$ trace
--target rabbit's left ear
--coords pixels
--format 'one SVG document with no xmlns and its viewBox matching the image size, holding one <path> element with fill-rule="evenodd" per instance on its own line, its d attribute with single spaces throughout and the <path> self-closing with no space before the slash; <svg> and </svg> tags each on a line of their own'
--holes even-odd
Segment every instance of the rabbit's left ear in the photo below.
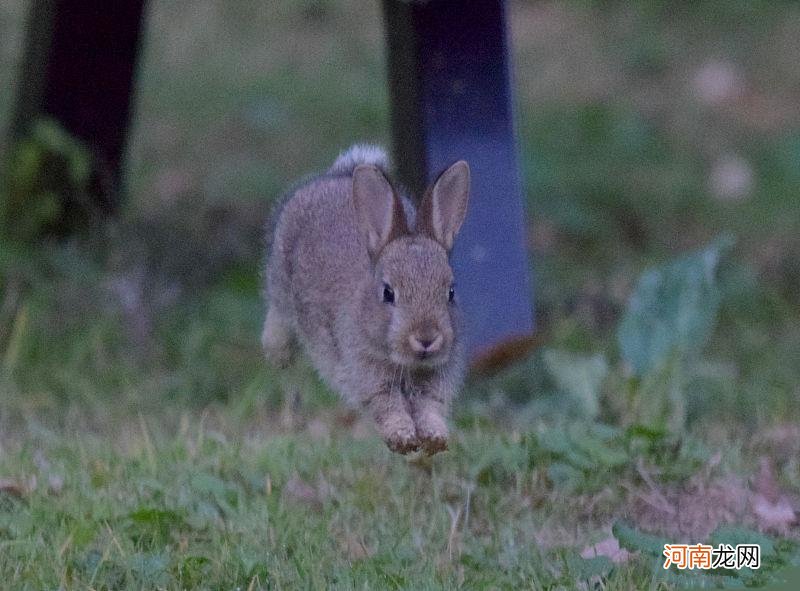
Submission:
<svg viewBox="0 0 800 591">
<path fill-rule="evenodd" d="M 406 220 L 400 203 L 387 179 L 378 167 L 368 164 L 361 164 L 354 169 L 353 176 L 352 197 L 358 224 L 366 239 L 369 253 L 372 258 L 377 258 L 382 249 L 392 240 L 407 232 Z"/>
<path fill-rule="evenodd" d="M 462 160 L 455 163 L 442 173 L 427 192 L 420 206 L 418 225 L 419 231 L 441 244 L 448 252 L 452 249 L 455 237 L 463 223 L 466 214 L 470 187 L 470 170 L 467 162 Z"/>
</svg>

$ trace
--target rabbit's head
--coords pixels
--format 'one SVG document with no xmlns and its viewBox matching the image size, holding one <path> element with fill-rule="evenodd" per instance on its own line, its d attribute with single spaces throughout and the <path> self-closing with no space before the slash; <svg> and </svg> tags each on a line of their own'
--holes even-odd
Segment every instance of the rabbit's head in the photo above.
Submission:
<svg viewBox="0 0 800 591">
<path fill-rule="evenodd" d="M 457 295 L 448 255 L 465 217 L 469 193 L 470 173 L 466 162 L 458 161 L 442 173 L 425 194 L 416 216 L 416 226 L 412 231 L 406 218 L 401 200 L 379 168 L 371 165 L 360 165 L 353 172 L 353 201 L 359 227 L 365 238 L 372 265 L 367 291 L 361 303 L 366 309 L 364 329 L 373 344 L 381 348 L 392 362 L 404 366 L 436 366 L 449 361 L 457 339 Z"/>
</svg>

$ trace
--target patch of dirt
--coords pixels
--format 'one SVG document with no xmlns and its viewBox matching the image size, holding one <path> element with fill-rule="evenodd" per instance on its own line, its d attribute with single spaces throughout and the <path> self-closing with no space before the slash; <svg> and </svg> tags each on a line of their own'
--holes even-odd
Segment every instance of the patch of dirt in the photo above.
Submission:
<svg viewBox="0 0 800 591">
<path fill-rule="evenodd" d="M 721 525 L 729 523 L 742 524 L 770 534 L 799 537 L 798 512 L 800 501 L 778 488 L 770 459 L 762 458 L 761 467 L 758 474 L 750 481 L 731 474 L 711 478 L 707 473 L 699 473 L 684 483 L 656 487 L 651 483 L 642 488 L 630 489 L 626 505 L 631 508 L 629 516 L 642 530 L 666 536 L 677 542 L 694 543 L 708 539 L 711 533 Z"/>
</svg>

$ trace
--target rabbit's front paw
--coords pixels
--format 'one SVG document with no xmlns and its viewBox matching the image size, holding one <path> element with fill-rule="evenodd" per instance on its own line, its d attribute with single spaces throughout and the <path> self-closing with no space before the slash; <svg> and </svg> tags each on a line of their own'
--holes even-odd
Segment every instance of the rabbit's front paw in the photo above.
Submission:
<svg viewBox="0 0 800 591">
<path fill-rule="evenodd" d="M 371 398 L 369 404 L 373 418 L 378 431 L 391 451 L 398 453 L 405 454 L 415 451 L 419 449 L 419 443 L 414 422 L 408 412 L 403 398 L 399 395 L 388 393 L 382 393 Z"/>
<path fill-rule="evenodd" d="M 422 447 L 427 455 L 433 455 L 440 452 L 446 451 L 448 448 L 448 443 L 447 434 L 438 434 L 422 439 L 421 442 Z"/>
<path fill-rule="evenodd" d="M 381 429 L 383 437 L 389 449 L 395 453 L 405 454 L 419 450 L 420 445 L 414 424 L 409 417 L 404 417 L 405 420 L 397 420 L 384 422 Z"/>
<path fill-rule="evenodd" d="M 415 434 L 413 433 L 401 432 L 403 433 L 394 433 L 385 439 L 388 448 L 395 453 L 406 454 L 419 450 L 420 444 Z"/>
<path fill-rule="evenodd" d="M 416 428 L 422 449 L 429 455 L 448 450 L 448 428 L 443 418 L 437 414 L 428 412 L 417 418 Z"/>
</svg>

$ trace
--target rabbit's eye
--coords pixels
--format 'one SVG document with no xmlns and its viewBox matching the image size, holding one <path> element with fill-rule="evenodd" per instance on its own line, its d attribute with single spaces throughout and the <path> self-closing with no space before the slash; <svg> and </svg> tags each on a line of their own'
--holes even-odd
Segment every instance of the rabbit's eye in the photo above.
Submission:
<svg viewBox="0 0 800 591">
<path fill-rule="evenodd" d="M 383 301 L 386 303 L 393 304 L 395 300 L 395 295 L 393 290 L 388 284 L 384 283 L 383 286 Z"/>
<path fill-rule="evenodd" d="M 449 302 L 453 302 L 455 293 L 454 290 L 454 286 L 451 286 L 448 291 L 448 300 Z"/>
</svg>

